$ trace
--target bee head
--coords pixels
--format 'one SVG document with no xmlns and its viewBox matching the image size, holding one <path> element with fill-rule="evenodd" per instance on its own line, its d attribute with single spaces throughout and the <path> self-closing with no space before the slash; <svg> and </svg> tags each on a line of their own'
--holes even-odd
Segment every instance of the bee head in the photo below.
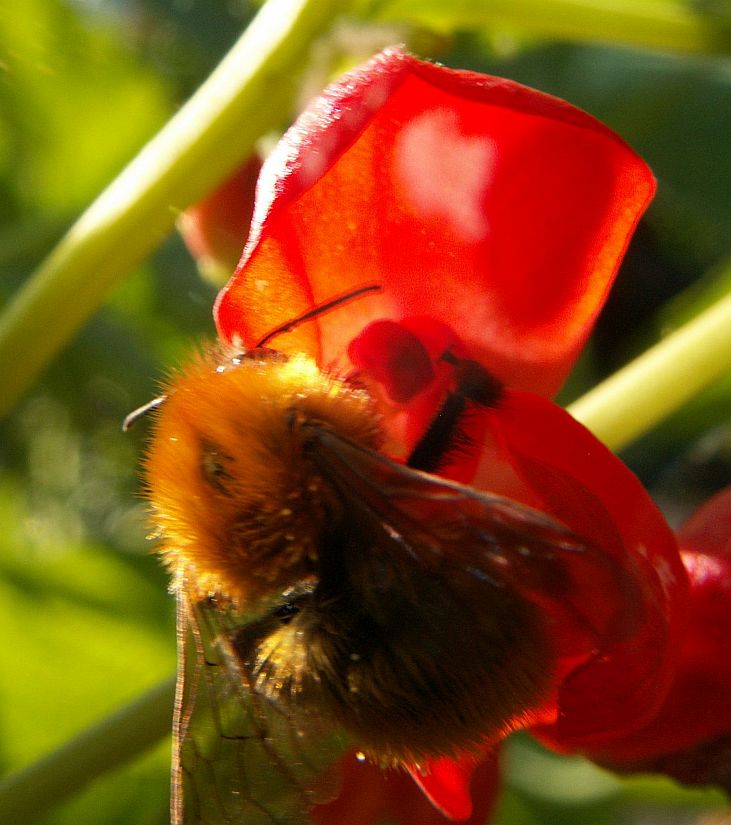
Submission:
<svg viewBox="0 0 731 825">
<path fill-rule="evenodd" d="M 244 356 L 223 361 L 218 353 L 208 353 L 192 363 L 166 386 L 165 400 L 155 412 L 156 420 L 145 464 L 148 496 L 165 560 L 175 574 L 186 571 L 197 584 L 200 594 L 221 593 L 239 604 L 276 592 L 311 574 L 316 569 L 321 531 L 337 514 L 339 501 L 307 456 L 304 421 L 332 428 L 369 447 L 377 447 L 379 438 L 378 419 L 368 393 L 322 372 L 306 355 L 283 358 L 275 351 L 262 348 Z"/>
</svg>

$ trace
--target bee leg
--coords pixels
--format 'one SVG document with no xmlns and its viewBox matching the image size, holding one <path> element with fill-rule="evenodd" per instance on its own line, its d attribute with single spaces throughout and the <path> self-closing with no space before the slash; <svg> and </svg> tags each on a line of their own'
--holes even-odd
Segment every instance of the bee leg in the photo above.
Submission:
<svg viewBox="0 0 731 825">
<path fill-rule="evenodd" d="M 503 388 L 501 382 L 497 379 L 477 361 L 457 357 L 449 349 L 442 354 L 441 359 L 454 367 L 455 377 L 454 389 L 448 393 L 442 405 L 424 434 L 414 447 L 407 461 L 409 467 L 427 472 L 435 472 L 442 464 L 447 454 L 464 441 L 461 435 L 461 427 L 470 404 L 480 407 L 493 407 L 499 402 Z"/>
<path fill-rule="evenodd" d="M 455 373 L 455 388 L 454 393 L 463 397 L 467 400 L 484 407 L 493 407 L 499 402 L 503 391 L 503 384 L 481 364 L 475 360 L 457 357 L 448 349 L 440 356 L 440 360 L 453 366 Z"/>
</svg>

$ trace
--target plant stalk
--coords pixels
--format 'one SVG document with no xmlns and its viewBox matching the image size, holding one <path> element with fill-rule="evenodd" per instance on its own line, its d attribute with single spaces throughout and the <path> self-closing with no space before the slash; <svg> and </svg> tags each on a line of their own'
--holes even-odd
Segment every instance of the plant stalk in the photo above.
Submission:
<svg viewBox="0 0 731 825">
<path fill-rule="evenodd" d="M 597 437 L 615 451 L 623 449 L 703 390 L 731 371 L 731 292 L 584 395 L 568 408 L 572 415 L 587 426 Z"/>
<path fill-rule="evenodd" d="M 65 798 L 81 789 L 98 776 L 121 765 L 154 745 L 170 732 L 172 714 L 175 680 L 171 679 L 161 683 L 128 705 L 94 725 L 28 767 L 9 776 L 0 781 L 0 822 L 21 825 L 35 821 Z"/>
<path fill-rule="evenodd" d="M 103 300 L 108 291 L 160 243 L 173 227 L 179 212 L 202 197 L 249 155 L 258 137 L 286 120 L 297 77 L 313 40 L 331 24 L 338 13 L 346 8 L 349 0 L 269 0 L 206 82 L 83 214 L 14 297 L 0 317 L 0 362 L 3 366 L 0 390 L 0 416 L 6 413 L 58 351 L 65 344 Z"/>
</svg>

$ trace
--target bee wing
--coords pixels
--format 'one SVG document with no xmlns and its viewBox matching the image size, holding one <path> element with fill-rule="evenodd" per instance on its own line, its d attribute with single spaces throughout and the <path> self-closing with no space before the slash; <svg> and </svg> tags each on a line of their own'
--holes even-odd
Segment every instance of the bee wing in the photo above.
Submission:
<svg viewBox="0 0 731 825">
<path fill-rule="evenodd" d="M 245 664 L 236 656 L 228 641 L 232 632 L 244 622 L 230 609 L 216 604 L 213 600 L 195 600 L 183 584 L 178 591 L 178 675 L 173 730 L 171 825 L 303 825 L 310 822 L 306 814 L 314 803 L 328 801 L 336 795 L 339 780 L 333 766 L 345 748 L 339 736 L 318 719 L 295 718 L 252 689 Z"/>
<path fill-rule="evenodd" d="M 313 458 L 321 473 L 336 487 L 350 509 L 371 521 L 379 520 L 388 535 L 392 546 L 400 547 L 410 561 L 454 581 L 469 576 L 484 581 L 486 586 L 507 587 L 547 610 L 556 620 L 567 622 L 590 636 L 589 644 L 600 639 L 604 643 L 624 638 L 638 619 L 627 607 L 639 603 L 634 582 L 623 564 L 600 548 L 586 541 L 549 515 L 512 500 L 409 468 L 324 428 L 313 427 Z"/>
</svg>

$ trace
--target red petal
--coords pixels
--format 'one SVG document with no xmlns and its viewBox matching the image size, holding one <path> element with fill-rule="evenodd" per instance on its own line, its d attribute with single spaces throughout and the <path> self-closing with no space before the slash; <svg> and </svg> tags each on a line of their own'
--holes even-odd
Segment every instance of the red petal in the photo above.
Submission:
<svg viewBox="0 0 731 825">
<path fill-rule="evenodd" d="M 443 403 L 445 393 L 454 382 L 455 370 L 443 357 L 446 352 L 462 356 L 465 349 L 453 329 L 428 317 L 408 317 L 399 322 L 380 320 L 370 323 L 348 345 L 348 354 L 359 378 L 379 397 L 385 392 L 389 403 L 382 406 L 382 427 L 388 438 L 386 451 L 396 457 L 405 458 L 424 434 Z M 470 483 L 479 457 L 476 453 L 466 461 L 462 455 L 454 467 L 442 465 L 440 475 Z M 472 443 L 481 444 L 485 426 L 484 415 L 475 430 L 471 417 L 463 426 L 465 436 L 476 436 Z"/>
<path fill-rule="evenodd" d="M 411 776 L 434 806 L 446 816 L 453 820 L 464 821 L 470 817 L 473 811 L 470 790 L 470 785 L 475 766 L 474 758 L 466 758 L 455 760 L 444 757 L 431 760 L 424 769 L 410 768 Z"/>
<path fill-rule="evenodd" d="M 469 759 L 469 768 L 462 766 L 462 761 L 438 760 L 439 765 L 436 769 L 446 782 L 445 788 L 436 791 L 436 797 L 444 803 L 442 813 L 428 800 L 429 791 L 423 792 L 405 771 L 382 770 L 372 763 L 358 761 L 350 754 L 342 760 L 342 788 L 339 797 L 331 803 L 315 806 L 310 817 L 316 825 L 380 825 L 384 820 L 400 825 L 447 825 L 450 820 L 459 819 L 469 825 L 484 825 L 494 806 L 500 788 L 500 778 L 497 758 L 493 755 L 486 756 L 479 764 Z M 451 783 L 455 786 L 454 795 L 448 791 L 450 766 L 454 773 Z M 474 808 L 469 800 L 470 788 L 474 799 Z M 420 776 L 416 781 L 422 785 Z"/>
<path fill-rule="evenodd" d="M 423 63 L 397 50 L 387 50 L 328 89 L 295 124 L 266 163 L 260 181 L 252 235 L 240 267 L 217 303 L 216 318 L 221 336 L 252 345 L 269 330 L 333 295 L 374 280 L 385 287 L 383 294 L 367 296 L 281 338 L 277 345 L 286 351 L 304 350 L 328 364 L 340 359 L 350 341 L 372 319 L 426 315 L 457 329 L 469 352 L 509 384 L 547 394 L 554 392 L 570 367 L 606 295 L 631 232 L 655 190 L 649 169 L 619 138 L 588 115 L 559 100 L 509 81 Z"/>
<path fill-rule="evenodd" d="M 203 271 L 221 270 L 226 272 L 225 277 L 229 277 L 239 261 L 249 229 L 253 212 L 256 181 L 261 167 L 259 156 L 253 156 L 227 180 L 205 198 L 185 211 L 178 222 L 179 228 L 188 249 Z"/>
<path fill-rule="evenodd" d="M 589 756 L 613 767 L 632 770 L 661 770 L 688 782 L 701 784 L 719 782 L 729 786 L 728 763 L 717 765 L 716 752 L 728 755 L 731 744 L 731 658 L 728 653 L 731 648 L 731 486 L 717 495 L 687 521 L 678 534 L 691 585 L 688 622 L 682 642 L 677 675 L 667 698 L 660 711 L 650 724 L 628 736 L 591 751 Z"/>
<path fill-rule="evenodd" d="M 342 784 L 339 796 L 327 804 L 314 806 L 311 812 L 311 818 L 315 825 L 380 825 L 384 815 L 389 809 L 389 798 L 395 786 L 403 787 L 404 776 L 396 773 L 386 773 L 372 763 L 359 760 L 350 752 L 341 761 Z"/>
<path fill-rule="evenodd" d="M 620 563 L 627 576 L 626 586 L 604 594 L 594 592 L 587 581 L 588 610 L 600 616 L 625 608 L 628 620 L 619 637 L 569 674 L 559 689 L 557 722 L 540 730 L 541 738 L 558 748 L 576 748 L 607 740 L 643 724 L 664 699 L 675 665 L 675 653 L 685 605 L 687 582 L 674 537 L 664 519 L 634 475 L 585 428 L 550 401 L 525 393 L 509 391 L 493 414 L 496 426 L 518 473 L 543 500 L 544 508 Z M 638 603 L 622 605 L 629 593 L 633 593 Z"/>
<path fill-rule="evenodd" d="M 473 756 L 465 756 L 458 759 L 443 757 L 430 761 L 425 770 L 409 769 L 413 778 L 434 807 L 430 816 L 413 809 L 413 802 L 404 797 L 397 801 L 401 816 L 396 818 L 399 823 L 418 825 L 444 825 L 444 817 L 471 825 L 483 825 L 494 806 L 500 785 L 500 776 L 497 755 L 490 753 L 477 762 Z"/>
<path fill-rule="evenodd" d="M 382 385 L 390 400 L 397 403 L 406 403 L 425 390 L 435 380 L 435 373 L 429 353 L 419 337 L 394 321 L 381 320 L 370 323 L 348 346 L 348 354 L 356 369 L 364 371 Z"/>
<path fill-rule="evenodd" d="M 683 524 L 678 536 L 678 540 L 684 551 L 693 551 L 719 557 L 731 561 L 731 485 L 720 492 L 700 508 Z"/>
</svg>

